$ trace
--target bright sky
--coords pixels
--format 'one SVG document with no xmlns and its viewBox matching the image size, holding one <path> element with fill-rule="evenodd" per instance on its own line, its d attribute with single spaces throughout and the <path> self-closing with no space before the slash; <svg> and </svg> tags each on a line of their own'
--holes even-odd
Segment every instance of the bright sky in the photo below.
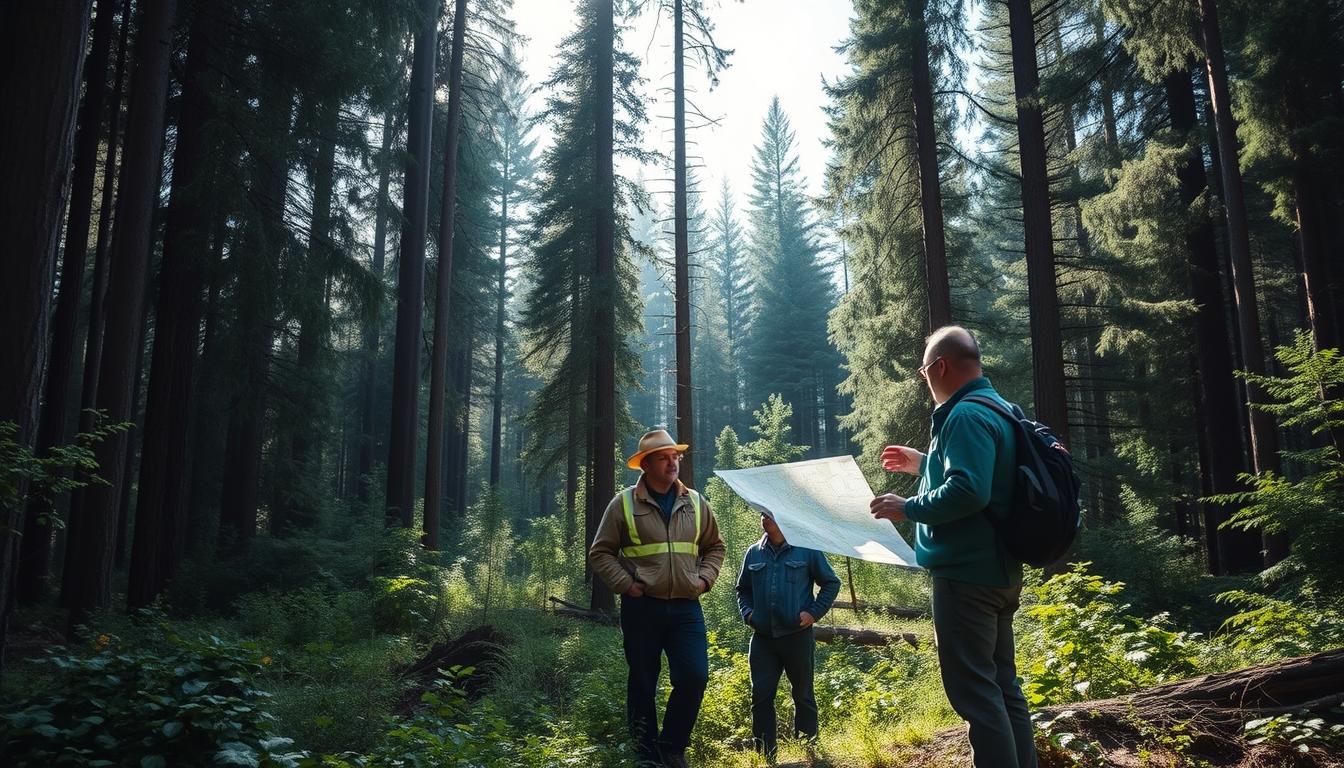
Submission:
<svg viewBox="0 0 1344 768">
<path fill-rule="evenodd" d="M 750 163 L 771 98 L 777 94 L 796 134 L 796 148 L 809 193 L 820 194 L 829 151 L 822 144 L 828 134 L 823 107 L 829 102 L 823 91 L 823 78 L 832 82 L 845 71 L 844 58 L 833 49 L 848 35 L 853 0 L 708 0 L 717 44 L 733 51 L 728 69 L 719 75 L 720 85 L 710 92 L 704 72 L 687 66 L 688 99 L 706 115 L 720 120 L 718 125 L 688 130 L 690 163 L 695 166 L 697 154 L 703 167 L 696 170 L 705 209 L 714 205 L 722 179 L 727 179 L 736 196 L 739 216 L 744 212 L 750 183 Z M 623 37 L 625 48 L 643 60 L 648 96 L 657 100 L 648 109 L 651 118 L 645 129 L 645 142 L 672 155 L 671 57 L 672 28 L 667 18 L 656 19 L 652 9 L 639 17 Z M 531 81 L 537 84 L 549 76 L 558 42 L 574 28 L 573 0 L 513 0 L 519 32 L 529 39 L 524 50 L 524 65 Z M 671 191 L 671 182 L 655 181 L 670 176 L 666 169 L 645 169 L 652 191 Z M 700 123 L 688 110 L 688 127 Z M 661 195 L 660 203 L 670 206 L 670 195 Z M 633 175 L 634 168 L 622 167 L 620 173 Z"/>
</svg>

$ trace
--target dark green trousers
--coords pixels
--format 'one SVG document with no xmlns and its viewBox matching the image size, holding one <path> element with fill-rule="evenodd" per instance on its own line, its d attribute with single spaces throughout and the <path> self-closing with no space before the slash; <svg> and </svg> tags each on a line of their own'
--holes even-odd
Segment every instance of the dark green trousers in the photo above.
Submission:
<svg viewBox="0 0 1344 768">
<path fill-rule="evenodd" d="M 1021 586 L 997 588 L 939 577 L 933 579 L 933 621 L 943 684 L 952 707 L 968 724 L 975 768 L 1037 768 L 1037 761 L 1029 712 L 1016 672 L 1012 628 L 1013 616 L 1019 605 Z"/>
</svg>

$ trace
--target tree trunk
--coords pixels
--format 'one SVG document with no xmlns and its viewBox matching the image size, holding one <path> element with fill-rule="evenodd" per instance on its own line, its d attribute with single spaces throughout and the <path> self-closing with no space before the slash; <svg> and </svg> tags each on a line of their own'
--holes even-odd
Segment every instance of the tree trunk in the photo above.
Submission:
<svg viewBox="0 0 1344 768">
<path fill-rule="evenodd" d="M 575 382 L 578 377 L 573 362 L 579 342 L 579 316 L 575 310 L 579 301 L 578 281 L 576 277 L 572 290 L 569 345 L 570 389 L 567 401 L 568 414 L 565 455 L 566 459 L 565 476 L 565 541 L 567 549 L 571 546 L 578 531 L 578 511 L 576 507 L 578 494 L 579 472 L 579 449 L 578 442 L 582 427 L 580 393 Z M 585 538 L 582 544 L 586 547 L 592 540 Z M 585 557 L 585 575 L 588 570 Z M 586 524 L 584 531 L 586 537 L 588 533 Z"/>
<path fill-rule="evenodd" d="M 1081 292 L 1084 329 L 1079 351 L 1080 367 L 1084 369 L 1077 395 L 1080 411 L 1091 409 L 1090 419 L 1084 419 L 1080 430 L 1085 437 L 1086 450 L 1089 460 L 1096 462 L 1114 454 L 1107 386 L 1101 375 L 1103 368 L 1102 357 L 1096 351 L 1100 341 L 1093 325 L 1100 322 L 1096 315 L 1097 291 L 1085 282 Z M 1090 509 L 1095 521 L 1104 524 L 1116 521 L 1120 516 L 1114 486 L 1107 472 L 1094 470 L 1086 480 Z M 1092 265 L 1093 259 L 1089 235 L 1083 223 L 1081 206 L 1074 201 L 1070 206 L 1080 261 L 1085 265 Z M 1071 106 L 1066 105 L 1061 109 L 1064 146 L 1071 157 L 1077 148 L 1076 125 Z M 1065 57 L 1059 15 L 1053 13 L 1052 36 L 1057 61 Z M 1075 163 L 1069 163 L 1072 182 L 1081 188 L 1081 176 Z M 1111 98 L 1110 89 L 1103 87 L 1099 99 L 1107 106 Z M 1103 135 L 1109 142 L 1114 136 L 1114 125 L 1103 127 Z"/>
<path fill-rule="evenodd" d="M 361 420 L 358 457 L 358 499 L 363 505 L 370 501 L 375 441 L 376 375 L 380 330 L 379 317 L 371 317 L 363 329 L 363 367 L 361 381 Z M 375 212 L 375 227 L 371 268 L 381 289 L 383 279 L 389 199 L 390 165 L 388 161 L 393 127 L 392 114 L 390 110 L 384 117 L 380 160 L 379 181 Z"/>
<path fill-rule="evenodd" d="M 192 21 L 173 164 L 170 200 L 166 217 L 153 350 L 145 410 L 133 548 L 127 596 L 130 609 L 148 606 L 163 590 L 179 562 L 184 534 L 189 418 L 194 400 L 194 378 L 201 319 L 205 268 L 209 252 L 209 172 L 205 167 L 212 150 L 205 132 L 212 115 L 211 95 L 220 81 L 219 69 L 212 64 L 213 26 L 218 22 L 198 8 Z"/>
<path fill-rule="evenodd" d="M 1237 122 L 1231 111 L 1230 96 L 1217 14 L 1216 0 L 1198 0 L 1206 55 L 1206 68 L 1210 92 L 1210 104 L 1214 114 L 1223 185 L 1224 208 L 1227 216 L 1228 244 L 1231 255 L 1234 297 L 1240 329 L 1243 364 L 1251 374 L 1264 374 L 1265 358 L 1262 340 L 1245 205 L 1236 136 Z M 1252 459 L 1256 473 L 1278 470 L 1278 439 L 1271 416 L 1253 407 L 1250 411 Z M 1260 387 L 1249 385 L 1250 403 L 1264 403 L 1265 399 Z"/>
<path fill-rule="evenodd" d="M 1060 326 L 1042 110 L 1037 88 L 1039 83 L 1034 26 L 1030 0 L 1009 0 L 1009 19 L 1017 116 L 1022 201 L 1030 310 L 1030 329 L 1032 345 L 1035 417 L 1067 439 L 1068 431 L 1061 330 Z"/>
<path fill-rule="evenodd" d="M 129 448 L 125 453 L 121 476 L 124 480 L 121 484 L 117 501 L 115 517 L 116 523 L 112 559 L 112 567 L 117 570 L 125 568 L 129 526 L 132 505 L 131 478 L 136 476 L 136 452 Z M 144 363 L 146 343 L 148 332 L 148 304 L 143 307 L 138 326 L 140 330 L 138 337 L 141 341 L 136 351 L 134 369 L 134 382 L 130 399 L 131 407 L 127 420 L 131 425 L 132 434 L 142 433 L 144 425 L 143 414 L 140 408 L 141 396 L 146 374 Z"/>
<path fill-rule="evenodd" d="M 1336 329 L 1335 309 L 1329 295 L 1331 272 L 1328 224 L 1328 207 L 1322 204 L 1329 200 L 1328 184 L 1321 176 L 1320 161 L 1315 157 L 1307 140 L 1295 135 L 1289 142 L 1294 145 L 1293 182 L 1295 197 L 1295 210 L 1302 264 L 1302 277 L 1313 341 L 1317 351 L 1339 347 Z"/>
<path fill-rule="evenodd" d="M 594 530 L 608 500 L 615 496 L 616 400 L 615 377 L 616 333 L 614 308 L 618 290 L 615 266 L 614 101 L 613 97 L 615 32 L 613 0 L 598 0 L 596 37 L 597 47 L 594 77 L 596 110 L 594 132 L 595 156 L 595 255 L 593 284 L 590 291 L 595 311 L 594 356 L 595 360 L 594 383 L 593 444 L 591 470 L 592 493 L 588 496 L 589 529 Z M 593 578 L 590 609 L 611 613 L 614 609 L 613 596 L 600 579 Z"/>
<path fill-rule="evenodd" d="M 1199 426 L 1202 443 L 1203 470 L 1210 493 L 1220 494 L 1238 491 L 1237 477 L 1243 470 L 1236 387 L 1219 270 L 1217 246 L 1212 221 L 1199 214 L 1186 233 L 1187 263 L 1191 296 L 1198 308 L 1194 319 L 1195 353 L 1198 362 Z M 1242 531 L 1218 530 L 1228 513 L 1224 507 L 1206 503 L 1201 507 L 1210 572 L 1217 574 L 1259 569 L 1259 537 Z M 1180 69 L 1166 76 L 1165 87 L 1172 128 L 1190 141 L 1196 125 L 1196 108 L 1190 73 Z M 1192 144 L 1185 164 L 1179 171 L 1181 205 L 1187 210 L 1207 189 L 1207 176 L 1198 145 Z"/>
<path fill-rule="evenodd" d="M 176 0 L 147 0 L 139 8 L 135 71 L 132 79 L 130 107 L 107 290 L 107 315 L 95 406 L 113 423 L 130 419 L 134 408 L 132 400 L 138 357 L 143 346 L 141 330 L 152 241 L 152 219 L 157 203 Z M 110 483 L 91 485 L 81 491 L 85 501 L 80 516 L 71 520 L 66 555 L 76 567 L 66 569 L 62 600 L 70 610 L 69 632 L 86 619 L 89 611 L 107 605 L 121 484 L 131 480 L 123 475 L 127 451 L 132 448 L 128 434 L 99 442 L 94 455 Z"/>
<path fill-rule="evenodd" d="M 223 453 L 226 422 L 216 417 L 226 408 L 221 385 L 224 367 L 221 351 L 220 314 L 220 295 L 224 279 L 222 261 L 226 243 L 230 237 L 226 228 L 228 219 L 234 212 L 216 209 L 213 222 L 207 278 L 209 283 L 203 317 L 201 348 L 189 436 L 190 464 L 186 502 L 189 506 L 187 529 L 192 533 L 187 543 L 187 549 L 204 546 L 216 532 L 210 528 L 218 508 L 221 457 Z"/>
<path fill-rule="evenodd" d="M 389 524 L 410 528 L 414 526 L 414 482 L 415 478 L 419 372 L 423 304 L 430 148 L 432 130 L 433 80 L 435 65 L 438 0 L 421 0 L 420 6 L 423 17 L 415 39 L 409 101 L 407 157 L 405 169 L 403 227 L 399 246 L 398 297 L 387 473 L 386 512 Z"/>
<path fill-rule="evenodd" d="M 1231 257 L 1234 294 L 1240 328 L 1243 364 L 1252 375 L 1265 374 L 1265 356 L 1260 329 L 1259 315 L 1236 136 L 1237 124 L 1231 109 L 1230 95 L 1219 26 L 1216 0 L 1198 0 L 1205 51 L 1210 94 L 1210 106 L 1214 113 L 1223 182 L 1224 204 L 1228 227 L 1228 245 Z M 1252 460 L 1255 473 L 1276 472 L 1280 469 L 1278 435 L 1271 415 L 1253 406 L 1267 402 L 1262 387 L 1248 381 L 1247 386 Z M 1287 555 L 1287 542 L 1278 537 L 1266 539 L 1266 565 L 1272 565 Z"/>
<path fill-rule="evenodd" d="M 100 0 L 94 24 L 91 50 L 84 65 L 83 80 L 84 100 L 79 113 L 74 145 L 73 166 L 59 293 L 51 328 L 51 339 L 41 417 L 37 432 L 36 447 L 39 455 L 45 455 L 54 446 L 64 443 L 68 408 L 68 396 L 88 246 L 97 154 L 106 90 L 107 71 L 114 28 L 113 0 Z M 45 596 L 50 567 L 52 519 L 56 513 L 55 499 L 35 498 L 28 500 L 19 552 L 15 596 L 20 605 L 31 605 Z"/>
<path fill-rule="evenodd" d="M 282 503 L 272 509 L 272 533 L 283 536 L 316 526 L 318 515 L 310 479 L 321 475 L 319 441 L 327 416 L 327 392 L 321 380 L 321 354 L 330 342 L 330 310 L 326 294 L 332 267 L 332 206 L 337 136 L 339 132 L 340 101 L 325 101 L 316 105 L 317 151 L 312 161 L 313 198 L 308 247 L 299 270 L 300 325 L 298 334 L 295 371 L 301 392 L 312 393 L 309 401 L 300 411 L 294 424 L 281 427 L 289 432 L 289 455 L 277 457 L 277 463 L 287 464 L 285 482 L 276 484 L 282 489 Z"/>
<path fill-rule="evenodd" d="M 503 147 L 500 203 L 501 207 L 499 245 L 495 303 L 495 351 L 491 435 L 491 446 L 489 484 L 492 489 L 497 489 L 500 480 L 502 456 L 503 422 L 503 381 L 505 338 L 505 306 L 507 291 L 507 254 L 509 223 L 510 171 L 510 148 L 507 143 Z"/>
<path fill-rule="evenodd" d="M 926 17 L 927 0 L 908 0 L 907 5 L 911 30 L 911 55 L 912 88 L 921 197 L 921 215 L 924 247 L 926 288 L 928 299 L 928 322 L 930 331 L 952 323 L 952 315 L 937 151 Z"/>
<path fill-rule="evenodd" d="M 449 95 L 446 128 L 441 216 L 439 230 L 435 317 L 428 410 L 427 453 L 424 506 L 424 545 L 433 551 L 440 548 L 439 513 L 444 483 L 441 473 L 443 446 L 443 432 L 449 339 L 456 204 L 457 153 L 461 107 L 462 68 L 466 15 L 466 0 L 455 0 L 449 71 Z"/>
<path fill-rule="evenodd" d="M 219 537 L 221 544 L 245 550 L 255 533 L 258 519 L 266 405 L 275 332 L 276 282 L 288 235 L 284 223 L 289 168 L 290 124 L 294 100 L 292 86 L 285 80 L 271 56 L 263 56 L 257 121 L 264 136 L 251 170 L 253 208 L 238 266 L 236 336 L 241 347 L 238 381 L 230 403 L 221 488 Z"/>
<path fill-rule="evenodd" d="M 459 518 L 465 517 L 469 506 L 468 489 L 468 475 L 471 426 L 471 401 L 474 376 L 474 351 L 475 329 L 470 318 L 468 324 L 468 331 L 458 383 L 461 408 L 460 420 L 462 425 L 456 434 L 457 449 L 452 469 L 454 509 Z"/>
<path fill-rule="evenodd" d="M 694 444 L 694 427 L 689 266 L 689 236 L 686 143 L 683 11 L 683 0 L 674 0 L 674 235 L 675 251 L 674 262 L 676 386 L 676 438 L 679 443 Z M 694 450 L 684 455 L 680 469 L 680 480 L 690 486 L 694 481 Z"/>
<path fill-rule="evenodd" d="M 109 121 L 106 158 L 104 163 L 102 193 L 95 249 L 81 381 L 79 431 L 87 433 L 96 427 L 94 411 L 104 335 L 106 289 L 110 267 L 113 215 L 118 173 L 117 152 L 121 131 L 121 116 L 131 17 L 131 0 L 125 0 L 122 10 L 123 19 L 118 47 L 118 57 L 112 92 L 113 101 Z M 65 519 L 70 520 L 82 514 L 83 494 L 71 493 Z M 62 597 L 61 606 L 66 607 Z"/>
<path fill-rule="evenodd" d="M 6 374 L 0 378 L 0 422 L 14 422 L 18 445 L 31 446 L 35 435 L 47 345 L 49 308 L 71 152 L 91 1 L 61 3 L 55 6 L 35 0 L 5 4 L 0 12 L 0 96 L 0 133 L 6 137 L 0 148 L 0 233 L 7 249 L 0 261 L 0 359 L 4 360 Z M 18 501 L 27 491 L 26 484 L 20 483 L 14 503 L 0 502 L 0 669 L 18 559 L 24 509 Z"/>
</svg>

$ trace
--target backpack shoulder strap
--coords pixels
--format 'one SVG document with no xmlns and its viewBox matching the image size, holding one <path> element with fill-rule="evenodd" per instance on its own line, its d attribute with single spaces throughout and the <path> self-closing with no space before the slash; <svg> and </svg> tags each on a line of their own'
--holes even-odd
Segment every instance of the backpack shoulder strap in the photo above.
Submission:
<svg viewBox="0 0 1344 768">
<path fill-rule="evenodd" d="M 970 402 L 982 405 L 987 407 L 991 410 L 1016 424 L 1022 418 L 1020 408 L 1014 405 L 1011 409 L 1004 407 L 1001 403 L 994 399 L 986 396 L 976 395 L 966 395 L 961 402 Z"/>
</svg>

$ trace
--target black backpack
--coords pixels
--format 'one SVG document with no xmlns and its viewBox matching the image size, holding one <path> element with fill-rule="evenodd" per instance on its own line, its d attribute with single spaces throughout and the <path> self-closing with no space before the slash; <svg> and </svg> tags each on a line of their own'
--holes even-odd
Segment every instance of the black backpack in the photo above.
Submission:
<svg viewBox="0 0 1344 768">
<path fill-rule="evenodd" d="M 1017 466 L 1014 488 L 1014 503 L 1010 515 L 1002 520 L 985 509 L 986 516 L 994 526 L 1008 553 L 1018 560 L 1035 567 L 1044 567 L 1063 557 L 1074 540 L 1080 524 L 1079 482 L 1072 457 L 1047 426 L 1027 418 L 1018 406 L 1012 405 L 1010 410 L 989 397 L 970 395 L 963 400 L 984 405 L 1009 420 L 1016 436 Z"/>
</svg>

